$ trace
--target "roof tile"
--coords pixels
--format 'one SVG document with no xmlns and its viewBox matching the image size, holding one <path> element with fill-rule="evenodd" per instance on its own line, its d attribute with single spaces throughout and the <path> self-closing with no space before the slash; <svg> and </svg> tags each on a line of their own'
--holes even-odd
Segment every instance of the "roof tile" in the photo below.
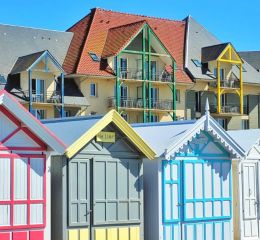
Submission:
<svg viewBox="0 0 260 240">
<path fill-rule="evenodd" d="M 109 71 L 103 68 L 101 63 L 92 61 L 92 60 L 88 53 L 93 52 L 100 56 L 106 51 L 111 51 L 112 52 L 119 46 L 111 46 L 111 49 L 107 50 L 107 45 L 105 50 L 104 50 L 106 43 L 109 39 L 109 30 L 113 28 L 117 28 L 124 25 L 127 25 L 142 21 L 146 21 L 156 34 L 172 56 L 173 56 L 177 63 L 177 82 L 189 83 L 192 81 L 184 70 L 184 65 L 183 63 L 184 59 L 185 37 L 186 21 L 177 21 L 143 16 L 110 11 L 97 8 L 90 13 L 87 17 L 72 27 L 69 31 L 74 32 L 74 36 L 72 45 L 66 59 L 64 66 L 70 66 L 69 68 L 65 68 L 66 72 L 71 73 L 93 75 L 110 76 L 113 74 L 110 69 Z M 92 18 L 91 26 L 90 23 L 80 24 L 86 20 Z M 86 25 L 90 26 L 89 27 L 86 38 L 82 37 L 83 33 L 86 33 L 87 29 Z M 83 48 L 81 54 L 79 54 L 79 47 Z M 77 48 L 78 52 L 73 52 L 73 48 Z M 72 66 L 77 66 L 76 71 Z M 122 42 L 126 41 L 122 38 Z"/>
</svg>

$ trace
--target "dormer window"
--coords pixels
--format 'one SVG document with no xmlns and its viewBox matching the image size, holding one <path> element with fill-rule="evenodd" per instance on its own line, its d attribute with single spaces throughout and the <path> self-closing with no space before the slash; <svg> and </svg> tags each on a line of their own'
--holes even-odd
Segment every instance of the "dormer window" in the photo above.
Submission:
<svg viewBox="0 0 260 240">
<path fill-rule="evenodd" d="M 94 53 L 89 53 L 89 54 L 93 61 L 98 62 L 100 62 L 100 58 Z"/>
<path fill-rule="evenodd" d="M 242 68 L 242 72 L 247 72 L 247 71 L 243 65 Z M 236 65 L 239 70 L 240 68 L 240 66 L 238 65 Z"/>
<path fill-rule="evenodd" d="M 192 59 L 192 61 L 195 65 L 197 67 L 202 67 L 202 63 L 198 60 L 196 59 Z"/>
</svg>

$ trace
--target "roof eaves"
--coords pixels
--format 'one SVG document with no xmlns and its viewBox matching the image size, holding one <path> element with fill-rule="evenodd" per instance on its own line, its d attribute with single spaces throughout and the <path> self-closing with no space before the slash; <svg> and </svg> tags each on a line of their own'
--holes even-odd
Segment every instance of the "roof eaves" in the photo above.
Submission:
<svg viewBox="0 0 260 240">
<path fill-rule="evenodd" d="M 152 159 L 156 156 L 156 154 L 144 141 L 134 130 L 115 110 L 112 110 L 109 112 L 95 124 L 85 133 L 78 139 L 66 149 L 65 153 L 69 159 L 70 158 L 71 158 L 76 154 L 103 129 L 109 124 L 109 123 L 114 122 L 115 124 L 129 139 L 147 158 L 151 160 Z"/>
</svg>

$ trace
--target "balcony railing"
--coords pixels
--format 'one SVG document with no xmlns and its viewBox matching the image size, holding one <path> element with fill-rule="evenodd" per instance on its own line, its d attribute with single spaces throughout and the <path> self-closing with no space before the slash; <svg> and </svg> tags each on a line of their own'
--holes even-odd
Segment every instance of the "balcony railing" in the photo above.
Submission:
<svg viewBox="0 0 260 240">
<path fill-rule="evenodd" d="M 124 70 L 120 70 L 120 76 L 118 76 L 122 79 L 127 79 L 142 80 L 142 69 L 132 68 L 128 68 Z M 151 72 L 151 75 L 149 80 L 146 76 L 146 80 L 156 81 L 163 82 L 172 82 L 172 74 L 169 73 L 165 70 L 160 70 L 162 71 Z"/>
<path fill-rule="evenodd" d="M 143 104 L 143 99 L 125 98 L 121 98 L 120 101 L 120 107 L 125 108 L 135 108 L 140 109 L 144 107 Z M 172 100 L 162 100 L 152 99 L 151 102 L 151 109 L 164 110 L 172 110 L 173 108 L 173 104 Z M 108 107 L 115 107 L 116 105 L 116 99 L 115 97 L 111 97 L 109 98 L 108 99 Z M 149 106 L 149 102 L 150 101 L 146 100 L 146 107 L 148 108 Z"/>
<path fill-rule="evenodd" d="M 240 88 L 240 81 L 236 78 L 228 78 L 230 79 L 221 80 L 220 83 L 220 87 L 223 88 Z M 215 78 L 216 82 L 215 81 L 211 83 L 210 82 L 210 86 L 216 88 L 217 86 L 217 78 L 216 80 Z"/>
<path fill-rule="evenodd" d="M 238 105 L 223 105 L 225 106 L 221 106 L 221 113 L 230 113 L 239 114 L 240 112 L 240 106 Z M 210 109 L 211 113 L 217 113 L 217 106 L 215 105 L 210 105 Z"/>
<path fill-rule="evenodd" d="M 61 95 L 59 91 L 49 91 L 42 93 L 37 93 L 36 91 L 32 91 L 32 102 L 45 103 L 61 103 Z M 27 101 L 29 101 L 29 91 L 24 91 L 24 94 Z"/>
</svg>

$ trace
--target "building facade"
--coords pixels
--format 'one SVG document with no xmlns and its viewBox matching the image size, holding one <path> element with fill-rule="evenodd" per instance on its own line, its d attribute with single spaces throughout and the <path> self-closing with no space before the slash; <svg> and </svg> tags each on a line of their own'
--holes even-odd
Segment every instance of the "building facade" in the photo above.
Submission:
<svg viewBox="0 0 260 240">
<path fill-rule="evenodd" d="M 70 44 L 73 34 L 64 32 L 55 31 L 5 25 L 0 25 L 0 65 L 1 87 L 15 96 L 17 100 L 21 102 L 31 113 L 39 119 L 79 115 L 88 105 L 87 101 L 76 84 L 72 79 L 65 79 L 66 74 L 62 67 L 63 62 Z"/>
<path fill-rule="evenodd" d="M 104 114 L 112 109 L 117 110 L 129 123 L 142 122 L 152 122 L 197 119 L 202 116 L 206 98 L 209 98 L 212 116 L 226 129 L 237 129 L 258 128 L 260 124 L 259 98 L 260 76 L 257 63 L 258 52 L 244 53 L 238 53 L 232 43 L 223 43 L 194 19 L 190 16 L 182 21 L 178 21 L 118 12 L 96 8 L 64 32 L 0 25 L 1 40 L 0 53 L 0 75 L 1 83 L 6 81 L 5 89 L 15 95 L 37 118 L 47 118 L 82 115 Z"/>
</svg>

